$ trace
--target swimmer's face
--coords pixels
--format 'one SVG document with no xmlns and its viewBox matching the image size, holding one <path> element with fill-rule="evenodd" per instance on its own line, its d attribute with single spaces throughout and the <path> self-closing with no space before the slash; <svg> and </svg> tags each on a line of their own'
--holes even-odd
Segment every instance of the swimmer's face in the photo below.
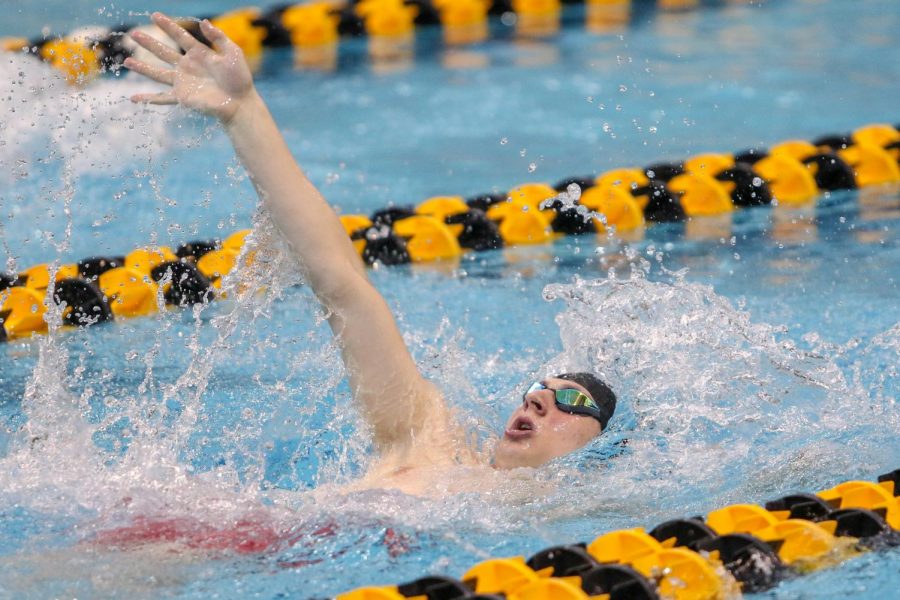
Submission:
<svg viewBox="0 0 900 600">
<path fill-rule="evenodd" d="M 567 413 L 556 407 L 554 389 L 575 389 L 590 395 L 584 387 L 572 381 L 554 378 L 547 378 L 541 382 L 549 388 L 528 393 L 509 419 L 502 437 L 496 448 L 494 462 L 495 467 L 506 469 L 518 467 L 537 467 L 553 459 L 575 451 L 589 442 L 602 431 L 598 420 L 589 416 Z"/>
</svg>

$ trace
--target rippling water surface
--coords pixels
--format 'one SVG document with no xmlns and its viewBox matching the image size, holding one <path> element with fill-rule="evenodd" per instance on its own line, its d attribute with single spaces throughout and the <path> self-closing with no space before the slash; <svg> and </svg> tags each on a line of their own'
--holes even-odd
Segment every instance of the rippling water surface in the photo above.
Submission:
<svg viewBox="0 0 900 600">
<path fill-rule="evenodd" d="M 395 310 L 404 335 L 424 373 L 441 385 L 477 438 L 489 446 L 530 377 L 563 369 L 592 369 L 606 376 L 622 399 L 610 430 L 590 448 L 533 472 L 515 474 L 493 492 L 425 501 L 389 491 L 341 494 L 334 487 L 362 472 L 371 454 L 367 434 L 350 406 L 342 369 L 321 314 L 215 126 L 177 111 L 137 109 L 123 98 L 147 85 L 128 75 L 106 77 L 81 91 L 69 88 L 43 66 L 21 57 L 2 57 L 0 235 L 6 270 L 218 235 L 253 224 L 258 260 L 239 275 L 257 295 L 231 286 L 229 299 L 204 307 L 0 346 L 0 597 L 325 597 L 358 585 L 399 582 L 431 571 L 459 575 L 483 557 L 531 553 L 550 544 L 587 540 L 613 528 L 643 526 L 737 502 L 760 502 L 791 491 L 816 491 L 851 478 L 867 479 L 900 466 L 897 366 L 900 360 L 900 193 L 895 187 L 835 194 L 806 209 L 768 208 L 740 211 L 732 221 L 653 227 L 637 242 L 587 237 L 467 256 L 458 264 L 378 269 L 371 276 Z M 498 28 L 499 40 L 451 53 L 426 32 L 410 64 L 371 65 L 360 41 L 345 46 L 336 73 L 296 72 L 284 52 L 267 55 L 257 80 L 297 157 L 330 200 L 343 212 L 367 212 L 390 203 L 414 203 L 434 194 L 470 194 L 709 151 L 727 151 L 900 119 L 896 35 L 900 11 L 888 1 L 794 1 L 665 14 L 642 10 L 631 29 L 602 36 L 571 28 L 552 41 L 522 42 Z M 767 597 L 888 597 L 898 584 L 896 551 L 868 555 L 778 586 Z M 50 4 L 17 20 L 31 34 L 47 22 L 58 27 L 104 21 L 147 8 L 128 1 L 97 15 Z"/>
</svg>

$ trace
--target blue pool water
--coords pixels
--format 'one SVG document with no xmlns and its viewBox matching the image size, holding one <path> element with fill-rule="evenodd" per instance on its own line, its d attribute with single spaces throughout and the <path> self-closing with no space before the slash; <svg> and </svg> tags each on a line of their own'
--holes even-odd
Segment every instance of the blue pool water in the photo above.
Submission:
<svg viewBox="0 0 900 600">
<path fill-rule="evenodd" d="M 123 98 L 149 86 L 129 75 L 106 78 L 81 91 L 68 88 L 41 64 L 3 56 L 0 235 L 7 270 L 195 238 L 221 236 L 256 222 L 261 261 L 243 277 L 267 290 L 250 298 L 223 300 L 201 310 L 172 312 L 0 347 L 0 597 L 326 597 L 359 585 L 397 583 L 431 571 L 459 575 L 481 558 L 531 553 L 550 544 L 586 540 L 613 528 L 644 526 L 738 502 L 761 502 L 792 491 L 816 491 L 854 477 L 866 479 L 900 466 L 897 366 L 900 362 L 900 190 L 889 188 L 834 194 L 810 208 L 746 209 L 728 225 L 652 226 L 641 241 L 626 243 L 591 237 L 472 255 L 455 264 L 377 269 L 371 277 L 385 295 L 423 372 L 440 385 L 476 435 L 489 445 L 528 379 L 563 368 L 591 368 L 607 376 L 622 399 L 610 432 L 588 451 L 513 477 L 495 491 L 426 501 L 392 492 L 340 493 L 334 486 L 362 472 L 370 453 L 369 439 L 352 411 L 340 364 L 321 315 L 269 227 L 222 134 L 209 123 L 176 111 L 136 109 Z M 300 163 L 339 211 L 364 212 L 437 194 L 471 194 L 711 151 L 729 151 L 846 130 L 871 122 L 897 122 L 899 9 L 890 0 L 784 2 L 719 4 L 680 14 L 643 10 L 631 28 L 601 36 L 572 26 L 550 41 L 522 41 L 498 24 L 494 40 L 463 50 L 445 50 L 434 31 L 420 34 L 414 61 L 386 66 L 369 61 L 363 40 L 342 45 L 339 68 L 334 73 L 295 72 L 288 52 L 269 53 L 257 80 Z M 866 555 L 780 585 L 762 597 L 890 597 L 900 581 L 895 550 Z M 99 12 L 52 1 L 0 23 L 0 35 L 111 21 L 149 8 L 132 0 Z M 195 533 L 189 543 L 153 543 L 125 552 L 109 551 L 110 538 L 141 519 Z M 243 538 L 279 539 L 264 552 L 235 553 L 219 531 L 238 531 Z M 149 7 L 211 13 L 225 3 L 159 3 Z"/>
</svg>

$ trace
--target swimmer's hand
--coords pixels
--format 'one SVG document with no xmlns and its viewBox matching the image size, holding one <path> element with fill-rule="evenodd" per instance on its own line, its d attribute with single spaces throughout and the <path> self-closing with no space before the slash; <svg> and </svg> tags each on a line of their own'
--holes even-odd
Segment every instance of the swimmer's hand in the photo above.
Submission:
<svg viewBox="0 0 900 600">
<path fill-rule="evenodd" d="M 204 45 L 168 16 L 158 12 L 152 15 L 153 22 L 165 32 L 178 46 L 184 54 L 142 32 L 132 33 L 133 40 L 172 68 L 154 66 L 133 58 L 126 58 L 125 66 L 155 81 L 171 86 L 170 90 L 159 93 L 136 94 L 131 97 L 132 102 L 162 105 L 179 104 L 217 118 L 226 124 L 232 120 L 242 105 L 255 96 L 251 72 L 240 48 L 221 31 L 206 20 L 200 23 L 201 32 L 213 45 L 212 49 Z"/>
</svg>

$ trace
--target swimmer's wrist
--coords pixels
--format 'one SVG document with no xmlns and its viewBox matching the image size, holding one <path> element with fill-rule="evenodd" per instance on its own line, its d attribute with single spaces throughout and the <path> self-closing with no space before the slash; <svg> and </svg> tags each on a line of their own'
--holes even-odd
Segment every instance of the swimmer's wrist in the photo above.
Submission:
<svg viewBox="0 0 900 600">
<path fill-rule="evenodd" d="M 251 124 L 257 119 L 259 115 L 266 113 L 267 109 L 264 102 L 254 87 L 246 96 L 239 101 L 236 108 L 231 114 L 221 117 L 220 121 L 225 129 L 230 132 L 244 128 Z"/>
</svg>

